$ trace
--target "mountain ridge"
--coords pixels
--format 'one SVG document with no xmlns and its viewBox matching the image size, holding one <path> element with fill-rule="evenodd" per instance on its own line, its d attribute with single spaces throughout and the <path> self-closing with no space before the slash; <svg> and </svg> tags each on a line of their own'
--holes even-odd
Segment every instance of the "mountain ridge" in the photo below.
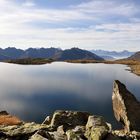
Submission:
<svg viewBox="0 0 140 140">
<path fill-rule="evenodd" d="M 113 51 L 99 50 L 89 50 L 92 52 L 102 57 L 105 56 L 112 57 L 117 59 L 118 58 L 126 58 L 134 54 L 135 52 L 130 51 L 126 50 L 120 51 Z"/>
<path fill-rule="evenodd" d="M 140 51 L 138 52 L 137 52 L 126 59 L 130 60 L 133 60 L 140 61 Z"/>
<path fill-rule="evenodd" d="M 52 48 L 54 47 L 48 48 L 29 48 L 25 50 L 19 49 L 14 48 L 16 47 L 7 47 L 9 48 L 1 49 L 0 47 L 0 61 L 9 60 L 19 59 L 32 58 L 38 58 L 53 59 L 57 61 L 74 60 L 79 60 L 77 59 L 86 60 L 84 59 L 89 60 L 104 60 L 103 58 L 89 51 L 77 48 L 74 48 L 62 50 L 59 48 Z"/>
</svg>

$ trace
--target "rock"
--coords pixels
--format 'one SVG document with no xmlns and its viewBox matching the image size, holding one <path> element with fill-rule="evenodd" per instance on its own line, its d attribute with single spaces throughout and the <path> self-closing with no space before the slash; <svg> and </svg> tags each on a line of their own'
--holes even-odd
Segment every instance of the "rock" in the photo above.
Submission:
<svg viewBox="0 0 140 140">
<path fill-rule="evenodd" d="M 5 111 L 0 111 L 0 115 L 8 115 L 10 114 Z"/>
<path fill-rule="evenodd" d="M 66 135 L 63 134 L 56 131 L 52 132 L 49 132 L 51 136 L 53 139 L 54 140 L 66 140 Z"/>
<path fill-rule="evenodd" d="M 117 120 L 123 124 L 125 129 L 125 132 L 129 132 L 133 130 L 140 131 L 140 103 L 135 97 L 135 96 L 126 89 L 126 86 L 117 80 L 114 83 L 113 89 L 113 93 L 112 98 L 114 114 Z"/>
<path fill-rule="evenodd" d="M 24 123 L 20 125 L 6 126 L 0 126 L 0 131 L 4 133 L 4 134 L 8 136 L 13 137 L 21 135 L 28 135 L 32 134 L 41 129 L 47 129 L 47 127 L 48 126 L 39 124 L 33 123 Z"/>
<path fill-rule="evenodd" d="M 109 131 L 109 128 L 107 124 L 103 118 L 104 117 L 98 116 L 89 116 L 88 121 L 86 125 L 86 131 L 85 135 L 88 139 L 93 140 L 101 140 L 105 138 Z"/>
<path fill-rule="evenodd" d="M 51 122 L 51 117 L 49 116 L 47 116 L 42 124 L 44 124 L 49 125 Z"/>
<path fill-rule="evenodd" d="M 65 131 L 67 129 L 73 128 L 78 125 L 83 125 L 83 126 L 87 123 L 88 117 L 90 114 L 86 112 L 69 111 L 57 111 L 55 112 L 54 112 L 51 122 L 50 126 L 56 128 L 59 126 L 63 125 Z"/>
<path fill-rule="evenodd" d="M 66 136 L 64 131 L 63 130 L 63 126 L 61 126 L 57 128 L 57 131 L 42 130 L 37 131 L 30 139 L 31 140 L 47 140 L 45 139 L 50 140 L 66 140 Z"/>
<path fill-rule="evenodd" d="M 33 135 L 32 136 L 29 140 L 53 140 L 53 139 L 49 133 L 45 130 L 40 130 L 38 131 Z"/>
<path fill-rule="evenodd" d="M 84 140 L 87 138 L 84 136 L 85 130 L 85 126 L 77 126 L 73 129 L 69 130 L 66 132 L 67 138 L 67 140 Z"/>
<path fill-rule="evenodd" d="M 36 133 L 28 140 L 50 140 L 47 138 L 45 138 L 40 135 Z"/>
<path fill-rule="evenodd" d="M 64 126 L 60 126 L 57 128 L 57 132 L 63 135 L 65 134 L 63 127 Z"/>
<path fill-rule="evenodd" d="M 128 133 L 125 133 L 124 130 L 114 130 L 110 133 L 112 134 L 109 134 L 108 138 L 107 136 L 107 140 L 110 139 L 108 140 L 112 139 L 111 140 L 114 138 L 118 138 L 118 140 L 120 139 L 125 140 L 140 140 L 140 132 L 132 131 Z"/>
<path fill-rule="evenodd" d="M 118 136 L 114 135 L 110 133 L 109 133 L 105 139 L 106 140 L 125 140 L 123 139 Z"/>
<path fill-rule="evenodd" d="M 18 125 L 22 123 L 22 121 L 18 118 L 14 116 L 10 115 L 5 111 L 1 111 L 0 114 L 0 125 Z"/>
</svg>

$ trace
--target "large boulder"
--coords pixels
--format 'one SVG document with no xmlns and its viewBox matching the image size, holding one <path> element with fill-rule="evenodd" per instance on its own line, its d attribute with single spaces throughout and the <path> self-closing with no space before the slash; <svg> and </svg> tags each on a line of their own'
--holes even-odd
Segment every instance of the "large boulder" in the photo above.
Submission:
<svg viewBox="0 0 140 140">
<path fill-rule="evenodd" d="M 86 129 L 85 136 L 88 138 L 86 139 L 93 140 L 102 140 L 106 137 L 109 132 L 109 128 L 103 117 L 99 116 L 89 116 L 88 121 L 86 125 Z"/>
<path fill-rule="evenodd" d="M 113 88 L 113 93 L 112 98 L 114 114 L 117 120 L 123 124 L 126 132 L 129 132 L 133 130 L 140 131 L 140 103 L 136 98 L 131 92 L 127 90 L 126 86 L 119 81 L 117 79 L 114 83 Z"/>
<path fill-rule="evenodd" d="M 65 130 L 76 127 L 77 125 L 81 125 L 82 126 L 86 125 L 88 118 L 90 114 L 86 112 L 70 111 L 65 111 L 59 110 L 61 111 L 55 111 L 51 120 L 50 126 L 54 128 L 56 128 L 62 125 L 63 125 L 64 129 Z"/>
</svg>

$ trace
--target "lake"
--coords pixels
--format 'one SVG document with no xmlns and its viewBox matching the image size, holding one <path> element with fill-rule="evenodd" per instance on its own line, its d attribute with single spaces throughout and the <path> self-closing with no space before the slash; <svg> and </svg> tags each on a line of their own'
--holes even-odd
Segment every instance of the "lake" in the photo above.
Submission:
<svg viewBox="0 0 140 140">
<path fill-rule="evenodd" d="M 56 110 L 62 110 L 60 109 L 70 110 L 74 110 L 87 111 L 97 115 L 101 115 L 105 117 L 106 121 L 112 123 L 114 127 L 118 127 L 112 111 L 112 92 L 113 80 L 117 79 L 124 83 L 131 92 L 140 100 L 140 77 L 137 76 L 129 71 L 127 71 L 128 67 L 124 65 L 114 64 L 75 64 L 63 62 L 55 62 L 51 64 L 39 65 L 18 65 L 14 64 L 0 63 L 0 110 L 5 110 L 12 114 L 17 116 L 25 121 L 29 121 L 42 122 L 46 116 L 52 113 Z"/>
</svg>

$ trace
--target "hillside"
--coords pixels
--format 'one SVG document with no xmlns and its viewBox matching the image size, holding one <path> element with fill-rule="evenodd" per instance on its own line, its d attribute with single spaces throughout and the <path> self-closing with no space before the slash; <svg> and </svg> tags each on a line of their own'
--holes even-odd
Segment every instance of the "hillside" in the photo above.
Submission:
<svg viewBox="0 0 140 140">
<path fill-rule="evenodd" d="M 67 60 L 80 60 L 78 59 L 87 60 L 93 60 L 91 59 L 96 60 L 105 60 L 103 58 L 98 56 L 95 54 L 88 51 L 77 48 L 70 48 L 72 49 L 68 49 L 63 51 L 57 55 L 56 54 L 55 59 L 62 61 Z"/>
<path fill-rule="evenodd" d="M 9 57 L 2 54 L 0 54 L 0 59 L 1 61 L 9 59 Z"/>
<path fill-rule="evenodd" d="M 138 52 L 137 52 L 131 56 L 127 58 L 130 60 L 135 60 L 140 61 L 140 51 Z"/>
</svg>

